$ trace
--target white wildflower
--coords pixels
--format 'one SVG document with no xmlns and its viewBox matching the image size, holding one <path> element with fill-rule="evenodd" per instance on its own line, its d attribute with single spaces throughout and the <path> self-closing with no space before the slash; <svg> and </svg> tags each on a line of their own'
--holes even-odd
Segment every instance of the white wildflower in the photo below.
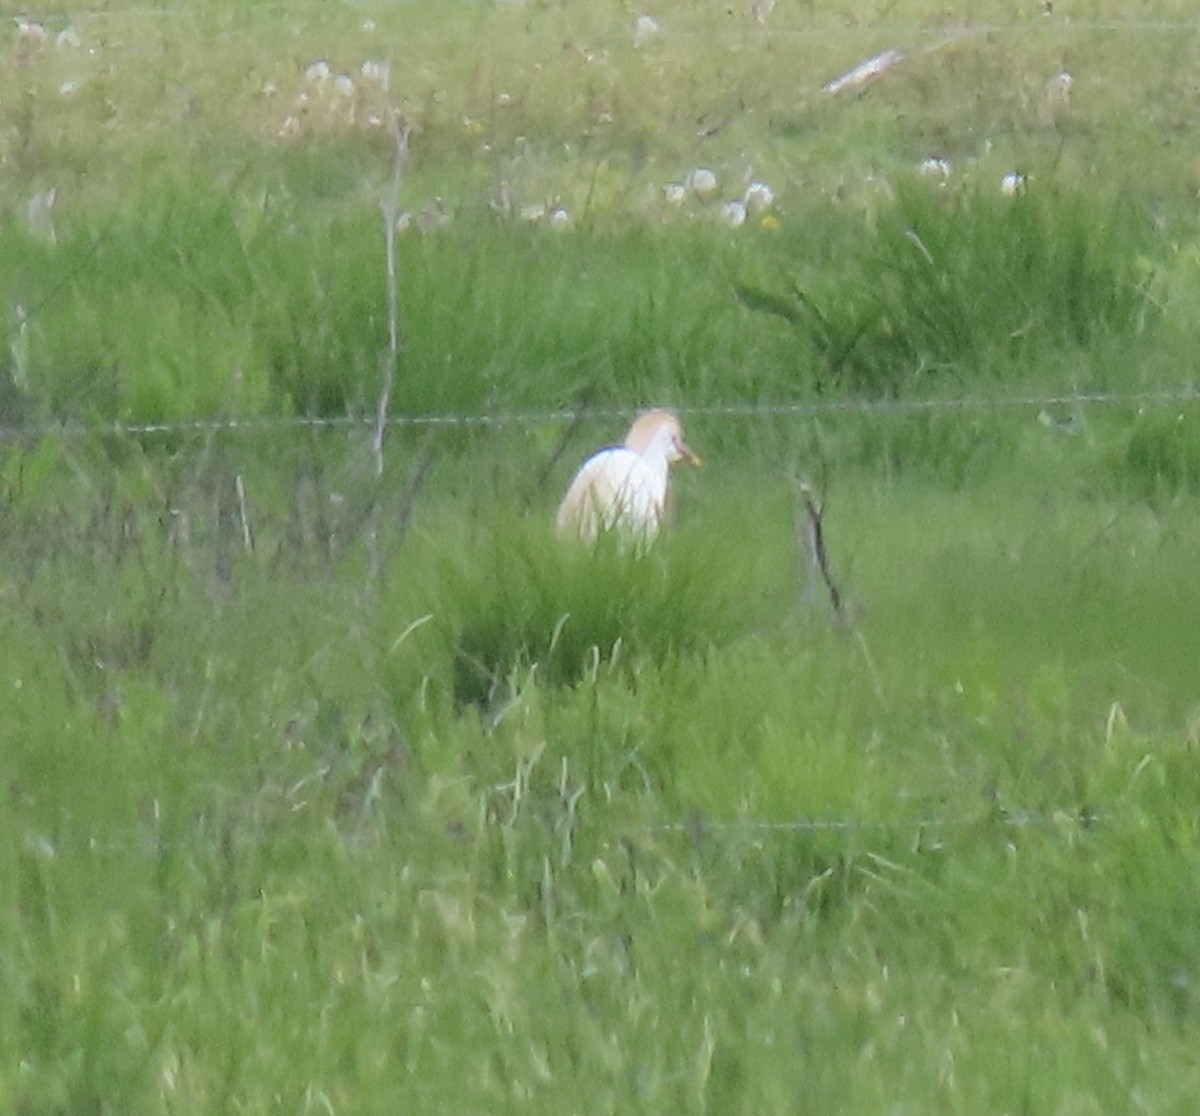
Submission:
<svg viewBox="0 0 1200 1116">
<path fill-rule="evenodd" d="M 1064 105 L 1069 104 L 1074 80 L 1071 74 L 1064 68 L 1050 80 L 1047 90 L 1048 101 Z"/>
<path fill-rule="evenodd" d="M 42 22 L 35 20 L 29 20 L 22 17 L 16 17 L 14 21 L 17 28 L 18 41 L 24 44 L 41 46 L 45 42 L 47 35 L 47 29 Z"/>
<path fill-rule="evenodd" d="M 328 62 L 322 59 L 313 62 L 305 69 L 305 78 L 308 82 L 315 83 L 323 83 L 331 78 L 331 70 Z"/>
<path fill-rule="evenodd" d="M 751 7 L 751 13 L 756 23 L 762 26 L 766 24 L 767 20 L 775 6 L 775 0 L 753 0 Z"/>
<path fill-rule="evenodd" d="M 926 177 L 934 178 L 947 179 L 951 176 L 952 167 L 949 161 L 939 156 L 929 156 L 922 160 L 918 167 L 919 173 Z"/>
<path fill-rule="evenodd" d="M 668 183 L 663 189 L 664 199 L 670 205 L 677 207 L 684 205 L 687 195 L 687 189 L 683 184 L 675 183 Z"/>
<path fill-rule="evenodd" d="M 360 74 L 364 81 L 376 84 L 387 90 L 390 82 L 390 70 L 387 62 L 378 60 L 365 60 L 360 67 Z"/>
<path fill-rule="evenodd" d="M 747 213 L 746 205 L 737 199 L 722 204 L 720 212 L 721 220 L 730 228 L 738 228 L 745 224 Z"/>
<path fill-rule="evenodd" d="M 1011 197 L 1023 192 L 1026 186 L 1026 177 L 1018 171 L 1011 171 L 1004 175 L 1001 180 L 1001 191 L 1004 196 Z"/>
<path fill-rule="evenodd" d="M 658 35 L 661 31 L 661 27 L 653 17 L 644 14 L 639 16 L 635 23 L 633 33 L 633 42 L 635 47 L 640 47 L 646 44 Z"/>
<path fill-rule="evenodd" d="M 707 196 L 716 190 L 718 182 L 716 174 L 710 169 L 701 167 L 693 169 L 686 177 L 685 186 L 699 196 Z"/>
<path fill-rule="evenodd" d="M 753 181 L 747 188 L 743 199 L 743 203 L 747 210 L 753 212 L 765 211 L 773 205 L 775 200 L 774 190 L 767 183 L 760 181 Z"/>
</svg>

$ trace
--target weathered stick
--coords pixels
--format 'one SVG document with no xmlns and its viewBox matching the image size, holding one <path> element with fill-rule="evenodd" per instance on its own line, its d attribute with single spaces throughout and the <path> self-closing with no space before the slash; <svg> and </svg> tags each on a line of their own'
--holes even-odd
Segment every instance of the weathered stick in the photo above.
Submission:
<svg viewBox="0 0 1200 1116">
<path fill-rule="evenodd" d="M 526 498 L 527 504 L 543 492 L 553 471 L 585 420 L 587 416 L 579 410 L 573 417 L 559 438 L 547 460 L 537 471 L 530 492 Z"/>
<path fill-rule="evenodd" d="M 371 445 L 374 462 L 376 492 L 368 536 L 370 582 L 377 582 L 381 568 L 378 540 L 381 502 L 380 493 L 384 471 L 384 441 L 388 415 L 398 367 L 401 342 L 400 331 L 398 286 L 395 244 L 400 192 L 408 156 L 412 125 L 393 108 L 390 118 L 395 149 L 390 187 L 380 202 L 384 226 L 388 344 Z"/>
<path fill-rule="evenodd" d="M 384 379 L 379 398 L 372 444 L 377 478 L 383 475 L 383 445 L 387 416 L 399 360 L 400 334 L 397 272 L 395 246 L 397 216 L 404 169 L 407 162 L 412 125 L 393 110 L 391 118 L 395 149 L 391 187 L 380 203 L 384 224 L 387 289 L 386 293 L 388 324 L 388 348 L 384 371 Z"/>
<path fill-rule="evenodd" d="M 432 445 L 434 434 L 431 429 L 425 440 L 401 497 L 397 517 L 397 531 L 395 547 L 399 546 L 407 533 L 416 502 L 427 475 L 434 461 Z"/>
<path fill-rule="evenodd" d="M 806 482 L 796 482 L 796 488 L 800 498 L 800 508 L 797 515 L 796 534 L 798 547 L 807 560 L 809 567 L 818 572 L 826 587 L 834 614 L 840 621 L 845 615 L 842 595 L 830 572 L 822 519 L 823 505 L 817 499 L 813 490 Z"/>
<path fill-rule="evenodd" d="M 255 549 L 254 538 L 249 519 L 245 489 L 242 475 L 238 472 L 235 476 L 235 486 L 242 530 L 243 544 L 247 553 L 253 554 Z"/>
</svg>

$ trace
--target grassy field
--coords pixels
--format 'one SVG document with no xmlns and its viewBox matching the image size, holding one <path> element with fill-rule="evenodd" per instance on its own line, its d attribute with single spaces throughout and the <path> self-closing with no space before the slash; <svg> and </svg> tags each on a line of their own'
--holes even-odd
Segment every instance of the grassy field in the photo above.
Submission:
<svg viewBox="0 0 1200 1116">
<path fill-rule="evenodd" d="M 0 789 L 0 1110 L 31 1116 L 299 1112 L 1191 1114 L 1200 1081 L 1200 415 L 1192 395 L 1200 287 L 1194 130 L 1200 27 L 1184 4 L 975 5 L 961 21 L 928 4 L 763 7 L 586 3 L 239 4 L 109 7 L 12 29 L 0 82 Z M 558 545 L 552 515 L 573 468 L 645 405 L 675 405 L 705 466 L 676 476 L 672 529 L 644 556 Z M 384 218 L 396 207 L 399 355 L 380 478 L 370 436 L 390 351 Z M 801 479 L 819 491 L 838 611 L 802 549 Z M 886 48 L 905 56 L 872 84 L 831 94 L 825 84 Z M 775 196 L 737 225 L 729 208 L 757 180 Z M 391 114 L 415 126 L 398 189 Z M 664 193 L 699 167 L 717 175 L 713 192 Z"/>
</svg>

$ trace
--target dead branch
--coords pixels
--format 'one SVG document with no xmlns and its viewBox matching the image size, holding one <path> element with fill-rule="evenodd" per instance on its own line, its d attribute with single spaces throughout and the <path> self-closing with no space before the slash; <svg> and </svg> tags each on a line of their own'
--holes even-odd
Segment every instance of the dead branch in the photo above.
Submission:
<svg viewBox="0 0 1200 1116">
<path fill-rule="evenodd" d="M 796 538 L 799 551 L 806 560 L 808 567 L 818 573 L 826 587 L 834 614 L 840 621 L 845 618 L 843 597 L 830 572 L 822 519 L 823 505 L 817 498 L 811 486 L 803 482 L 795 482 L 799 499 L 796 520 Z"/>
<path fill-rule="evenodd" d="M 577 411 L 560 436 L 548 458 L 536 472 L 530 491 L 526 498 L 526 504 L 530 503 L 544 492 L 551 474 L 586 419 L 586 415 L 581 411 Z"/>
<path fill-rule="evenodd" d="M 235 486 L 241 523 L 243 544 L 247 553 L 253 554 L 255 550 L 254 538 L 249 519 L 244 481 L 242 476 L 239 472 L 235 477 Z"/>
<path fill-rule="evenodd" d="M 395 241 L 400 194 L 413 126 L 394 109 L 389 114 L 395 148 L 390 186 L 380 203 L 384 226 L 388 344 L 371 445 L 376 483 L 375 512 L 372 516 L 368 536 L 370 581 L 374 584 L 378 579 L 381 565 L 378 543 L 379 519 L 379 491 L 384 472 L 384 437 L 398 368 L 401 343 Z"/>
<path fill-rule="evenodd" d="M 431 430 L 426 436 L 425 440 L 401 497 L 397 517 L 397 535 L 393 549 L 398 548 L 407 533 L 417 499 L 434 460 L 432 445 L 435 433 Z"/>
</svg>

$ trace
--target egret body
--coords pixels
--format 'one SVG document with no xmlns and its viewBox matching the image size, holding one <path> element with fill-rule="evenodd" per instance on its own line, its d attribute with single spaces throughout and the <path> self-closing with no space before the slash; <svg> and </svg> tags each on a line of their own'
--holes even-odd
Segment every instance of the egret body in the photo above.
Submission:
<svg viewBox="0 0 1200 1116">
<path fill-rule="evenodd" d="M 601 533 L 614 531 L 637 542 L 648 542 L 656 536 L 666 514 L 670 465 L 681 460 L 698 467 L 700 460 L 684 441 L 679 419 L 668 411 L 656 410 L 640 415 L 629 430 L 623 446 L 606 449 L 589 458 L 577 472 L 557 512 L 556 525 L 559 536 L 594 542 Z"/>
</svg>

